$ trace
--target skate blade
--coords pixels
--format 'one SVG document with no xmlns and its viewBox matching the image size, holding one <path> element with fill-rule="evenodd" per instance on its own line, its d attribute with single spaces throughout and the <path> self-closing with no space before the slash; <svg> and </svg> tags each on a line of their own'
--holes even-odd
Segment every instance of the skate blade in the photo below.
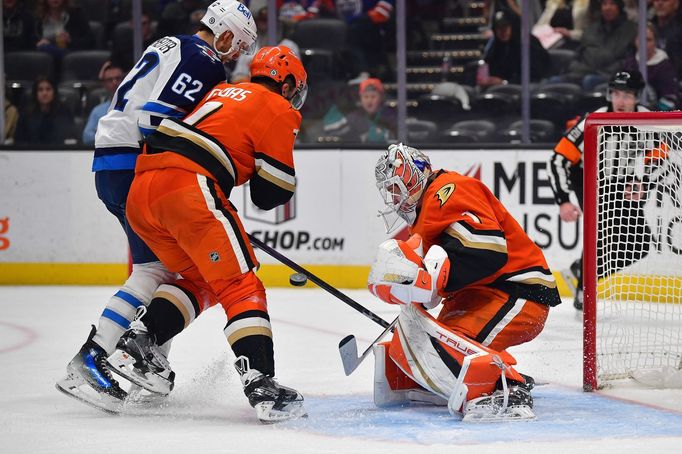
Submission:
<svg viewBox="0 0 682 454">
<path fill-rule="evenodd" d="M 171 390 L 171 385 L 169 381 L 154 373 L 142 374 L 134 367 L 135 360 L 128 354 L 120 350 L 116 350 L 107 360 L 110 366 L 112 371 L 121 377 L 142 388 L 150 392 L 163 396 L 167 396 Z"/>
<path fill-rule="evenodd" d="M 500 413 L 493 413 L 484 409 L 468 411 L 462 418 L 462 422 L 473 423 L 507 422 L 520 421 L 525 421 L 534 420 L 536 417 L 534 413 L 530 407 L 521 405 L 507 408 L 506 410 Z"/>
<path fill-rule="evenodd" d="M 291 403 L 282 410 L 273 409 L 274 402 L 261 402 L 254 407 L 258 418 L 263 424 L 271 424 L 294 419 L 305 418 L 309 416 L 301 403 Z"/>
<path fill-rule="evenodd" d="M 68 376 L 58 381 L 55 385 L 56 389 L 68 396 L 99 410 L 109 414 L 115 415 L 120 413 L 123 407 L 123 401 L 103 393 L 97 391 L 91 387 L 83 380 L 70 376 Z"/>
<path fill-rule="evenodd" d="M 164 395 L 150 391 L 132 382 L 125 403 L 126 407 L 137 408 L 145 408 L 160 407 L 164 405 L 168 402 L 168 395 Z"/>
</svg>

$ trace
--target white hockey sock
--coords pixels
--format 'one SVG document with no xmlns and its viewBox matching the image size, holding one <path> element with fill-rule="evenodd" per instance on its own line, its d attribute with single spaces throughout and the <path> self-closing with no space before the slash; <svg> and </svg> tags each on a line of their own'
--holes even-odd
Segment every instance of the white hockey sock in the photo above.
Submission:
<svg viewBox="0 0 682 454">
<path fill-rule="evenodd" d="M 149 304 L 153 294 L 161 283 L 172 281 L 176 278 L 176 274 L 169 272 L 161 262 L 152 262 L 143 264 L 134 264 L 132 273 L 124 285 L 116 294 L 111 297 L 100 318 L 97 330 L 93 340 L 105 350 L 109 355 L 114 352 L 117 342 L 133 320 L 138 307 Z"/>
</svg>

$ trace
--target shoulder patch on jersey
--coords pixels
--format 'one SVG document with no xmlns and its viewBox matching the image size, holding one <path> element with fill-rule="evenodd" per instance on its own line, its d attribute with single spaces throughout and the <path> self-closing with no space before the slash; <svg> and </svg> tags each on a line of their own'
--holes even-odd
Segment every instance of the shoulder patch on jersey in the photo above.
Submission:
<svg viewBox="0 0 682 454">
<path fill-rule="evenodd" d="M 435 197 L 439 199 L 441 208 L 454 192 L 457 186 L 453 183 L 448 183 L 442 187 L 436 192 Z"/>
</svg>

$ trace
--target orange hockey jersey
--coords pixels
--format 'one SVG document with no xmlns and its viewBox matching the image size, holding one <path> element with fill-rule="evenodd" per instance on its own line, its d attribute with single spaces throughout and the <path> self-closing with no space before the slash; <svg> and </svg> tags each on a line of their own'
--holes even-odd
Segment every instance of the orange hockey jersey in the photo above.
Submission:
<svg viewBox="0 0 682 454">
<path fill-rule="evenodd" d="M 457 292 L 474 285 L 484 285 L 499 289 L 511 295 L 551 306 L 559 304 L 560 300 L 555 281 L 540 248 L 529 238 L 522 228 L 502 204 L 480 180 L 443 170 L 436 172 L 436 177 L 425 190 L 417 218 L 409 232 L 420 234 L 423 238 L 425 251 L 435 244 L 442 246 L 448 254 L 451 264 L 450 273 L 445 288 L 445 293 L 455 296 Z"/>
<path fill-rule="evenodd" d="M 296 185 L 293 155 L 294 142 L 301 123 L 301 116 L 285 98 L 261 85 L 253 83 L 245 83 L 234 85 L 223 83 L 211 90 L 193 112 L 182 120 L 167 118 L 161 122 L 156 132 L 146 138 L 143 153 L 137 159 L 136 172 L 167 167 L 181 168 L 204 175 L 216 181 L 228 198 L 234 186 L 240 185 L 250 180 L 250 190 L 252 201 L 261 209 L 268 210 L 287 202 L 294 193 Z"/>
</svg>

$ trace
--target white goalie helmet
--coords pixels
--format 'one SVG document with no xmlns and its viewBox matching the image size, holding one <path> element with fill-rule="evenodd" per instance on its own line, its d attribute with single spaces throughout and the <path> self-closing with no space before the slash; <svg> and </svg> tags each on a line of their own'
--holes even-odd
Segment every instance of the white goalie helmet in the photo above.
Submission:
<svg viewBox="0 0 682 454">
<path fill-rule="evenodd" d="M 210 4 L 201 22 L 211 30 L 214 36 L 213 46 L 217 54 L 223 57 L 227 57 L 231 59 L 240 52 L 247 55 L 253 55 L 256 48 L 257 30 L 253 16 L 249 9 L 243 4 L 235 0 L 217 0 Z M 231 48 L 226 52 L 222 52 L 217 49 L 216 44 L 221 35 L 228 31 L 232 32 L 233 37 Z"/>
<path fill-rule="evenodd" d="M 379 213 L 386 225 L 387 233 L 391 232 L 396 225 L 398 219 L 390 215 L 395 214 L 405 221 L 408 225 L 412 225 L 416 219 L 416 208 L 427 185 L 429 177 L 432 173 L 430 159 L 425 153 L 401 143 L 397 145 L 390 145 L 388 149 L 381 157 L 375 166 L 375 175 L 377 187 L 387 208 Z"/>
</svg>

